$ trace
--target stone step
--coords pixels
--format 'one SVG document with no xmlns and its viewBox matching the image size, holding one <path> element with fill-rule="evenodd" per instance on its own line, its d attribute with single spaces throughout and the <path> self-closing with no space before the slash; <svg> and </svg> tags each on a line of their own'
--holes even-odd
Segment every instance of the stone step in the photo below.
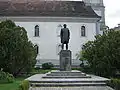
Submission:
<svg viewBox="0 0 120 90">
<path fill-rule="evenodd" d="M 84 86 L 78 87 L 80 86 L 76 87 L 72 87 L 68 86 L 70 87 L 30 87 L 30 89 L 28 90 L 113 90 L 113 89 L 107 86 Z"/>
<path fill-rule="evenodd" d="M 84 81 L 80 80 L 82 81 L 78 80 L 64 80 L 60 81 L 59 79 L 59 81 L 55 80 L 57 81 L 53 80 L 42 80 L 44 81 L 40 80 L 42 81 L 30 81 L 30 83 L 106 83 L 106 81 L 94 81 L 90 80 L 92 81 L 88 80 Z"/>
<path fill-rule="evenodd" d="M 47 74 L 47 76 L 86 76 L 86 74 L 79 71 L 72 71 L 74 72 L 68 71 L 55 71 L 57 72 L 52 72 Z"/>
<path fill-rule="evenodd" d="M 83 73 L 82 72 L 77 70 L 65 71 L 56 70 L 52 70 L 51 73 L 60 73 L 58 72 L 62 73 L 63 71 L 63 73 L 65 72 L 72 73 L 70 72 L 75 73 L 81 73 L 79 72 Z"/>
<path fill-rule="evenodd" d="M 106 86 L 106 83 L 32 83 L 29 85 L 36 87 L 60 87 L 73 86 Z"/>
<path fill-rule="evenodd" d="M 47 74 L 47 76 L 86 76 L 86 74 L 76 73 L 78 74 L 70 73 L 72 74 L 64 73 L 60 73 L 62 74 L 56 73 L 57 74 L 52 73 L 51 74 Z"/>
<path fill-rule="evenodd" d="M 91 78 L 91 76 L 44 76 L 41 78 L 55 78 L 53 79 L 58 78 L 63 78 L 61 79 L 66 78 Z"/>
</svg>

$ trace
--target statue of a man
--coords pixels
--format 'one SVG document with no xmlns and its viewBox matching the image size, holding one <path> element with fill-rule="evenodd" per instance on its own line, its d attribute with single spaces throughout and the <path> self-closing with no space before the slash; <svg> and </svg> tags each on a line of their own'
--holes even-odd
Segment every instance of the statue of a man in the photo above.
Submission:
<svg viewBox="0 0 120 90">
<path fill-rule="evenodd" d="M 66 50 L 68 50 L 68 45 L 70 37 L 70 34 L 69 29 L 68 29 L 66 24 L 63 25 L 64 28 L 62 28 L 60 34 L 62 46 L 62 49 L 64 49 L 64 44 L 66 44 Z"/>
</svg>

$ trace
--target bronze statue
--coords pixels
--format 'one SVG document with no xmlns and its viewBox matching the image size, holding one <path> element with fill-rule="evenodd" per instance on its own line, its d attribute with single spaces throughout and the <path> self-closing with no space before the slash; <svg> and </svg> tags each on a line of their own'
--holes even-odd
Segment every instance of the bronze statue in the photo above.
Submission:
<svg viewBox="0 0 120 90">
<path fill-rule="evenodd" d="M 62 49 L 64 49 L 64 44 L 66 44 L 66 50 L 68 50 L 68 45 L 70 37 L 70 34 L 69 29 L 68 29 L 66 24 L 63 25 L 64 28 L 62 28 L 60 34 L 62 46 Z"/>
</svg>

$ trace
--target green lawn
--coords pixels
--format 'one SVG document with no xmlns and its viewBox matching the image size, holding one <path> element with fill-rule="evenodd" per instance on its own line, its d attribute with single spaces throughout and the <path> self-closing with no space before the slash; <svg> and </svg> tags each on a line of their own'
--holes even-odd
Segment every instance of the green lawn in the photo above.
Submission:
<svg viewBox="0 0 120 90">
<path fill-rule="evenodd" d="M 22 83 L 20 82 L 26 78 L 16 78 L 14 82 L 12 83 L 4 84 L 0 84 L 0 90 L 17 90 L 17 88 L 18 88 L 20 83 Z"/>
<path fill-rule="evenodd" d="M 0 90 L 17 90 L 21 82 L 26 78 L 28 77 L 20 77 L 22 78 L 19 77 L 14 79 L 16 80 L 12 83 L 1 84 L 0 82 Z M 46 70 L 40 69 L 38 70 L 33 70 L 30 75 L 30 76 L 35 74 L 39 74 L 37 73 L 42 74 L 43 74 L 48 72 L 52 70 Z"/>
</svg>

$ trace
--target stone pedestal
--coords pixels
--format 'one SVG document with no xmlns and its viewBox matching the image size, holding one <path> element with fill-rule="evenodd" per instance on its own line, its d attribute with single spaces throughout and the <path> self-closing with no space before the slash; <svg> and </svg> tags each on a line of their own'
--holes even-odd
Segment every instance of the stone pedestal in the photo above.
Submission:
<svg viewBox="0 0 120 90">
<path fill-rule="evenodd" d="M 61 50 L 60 55 L 60 71 L 71 71 L 71 51 L 69 50 Z"/>
</svg>

